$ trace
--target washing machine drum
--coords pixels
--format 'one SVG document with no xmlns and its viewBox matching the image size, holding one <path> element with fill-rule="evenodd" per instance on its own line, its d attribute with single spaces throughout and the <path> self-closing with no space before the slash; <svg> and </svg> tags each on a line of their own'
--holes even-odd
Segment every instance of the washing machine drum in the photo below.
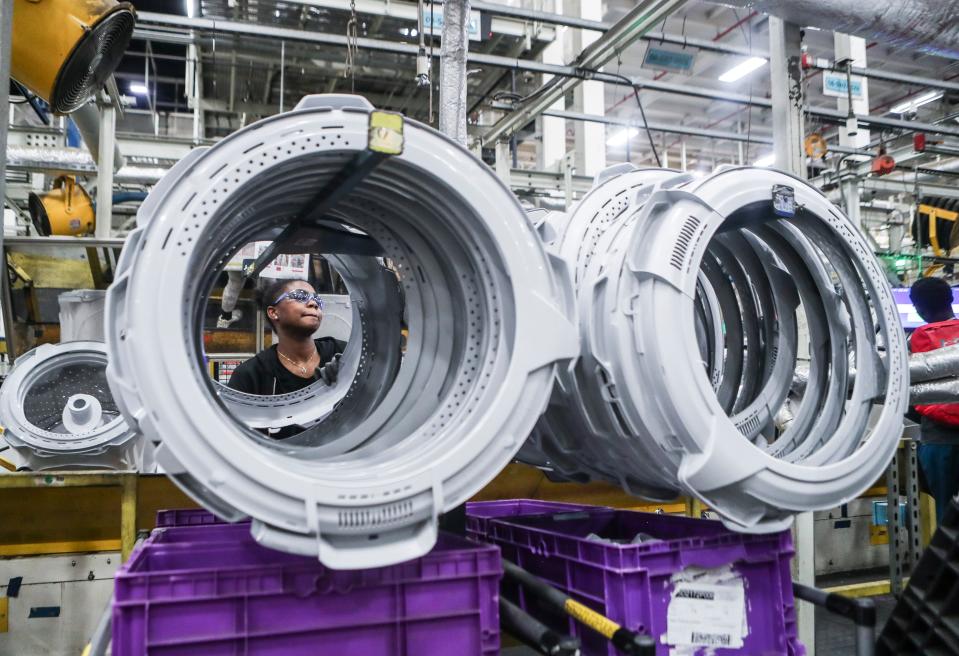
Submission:
<svg viewBox="0 0 959 656">
<path fill-rule="evenodd" d="M 376 567 L 426 554 L 435 542 L 438 515 L 466 501 L 498 473 L 517 452 L 547 403 L 557 364 L 576 355 L 575 325 L 563 301 L 562 267 L 546 253 L 515 197 L 484 164 L 463 148 L 425 125 L 378 112 L 357 96 L 318 96 L 305 98 L 293 111 L 255 123 L 207 149 L 196 149 L 169 172 L 140 208 L 137 229 L 130 235 L 107 299 L 108 377 L 123 415 L 158 445 L 158 459 L 165 472 L 202 504 L 228 520 L 251 516 L 253 534 L 263 545 L 314 556 L 333 568 Z M 252 241 L 276 238 L 296 216 L 314 215 L 296 224 L 313 252 L 324 255 L 346 284 L 352 304 L 351 330 L 336 383 L 318 381 L 290 394 L 253 397 L 214 383 L 207 372 L 201 334 L 207 300 L 218 273 L 240 247 Z M 293 425 L 298 433 L 286 439 L 271 439 L 271 432 Z M 373 142 L 388 144 L 391 155 L 372 154 Z M 336 202 L 316 194 L 332 188 Z"/>
</svg>

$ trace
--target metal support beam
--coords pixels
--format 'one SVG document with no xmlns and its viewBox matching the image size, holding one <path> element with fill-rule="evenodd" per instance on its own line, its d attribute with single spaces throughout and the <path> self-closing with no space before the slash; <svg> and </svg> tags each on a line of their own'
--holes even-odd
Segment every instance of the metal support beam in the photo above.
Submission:
<svg viewBox="0 0 959 656">
<path fill-rule="evenodd" d="M 802 147 L 804 129 L 803 122 L 802 73 L 799 63 L 801 40 L 799 28 L 774 17 L 769 17 L 770 50 L 770 70 L 772 97 L 773 136 L 776 167 L 794 174 L 802 178 L 806 177 L 805 157 Z M 813 512 L 805 512 L 796 516 L 794 532 L 796 547 L 796 555 L 794 565 L 794 581 L 809 586 L 815 587 L 815 549 Z M 808 604 L 798 604 L 797 609 L 797 621 L 800 640 L 807 647 L 808 656 L 815 656 L 815 608 Z M 799 326 L 800 335 L 797 341 L 801 344 L 808 344 L 808 328 L 803 321 Z M 796 355 L 809 362 L 810 354 L 806 348 Z"/>
<path fill-rule="evenodd" d="M 132 551 L 136 540 L 136 526 L 138 499 L 138 473 L 125 471 L 88 473 L 67 471 L 46 471 L 42 472 L 5 472 L 0 478 L 0 490 L 27 489 L 77 488 L 90 487 L 120 487 L 121 493 L 120 531 L 121 543 L 121 560 L 125 562 Z M 12 5 L 11 1 L 0 4 Z"/>
<path fill-rule="evenodd" d="M 913 194 L 918 198 L 925 196 L 933 196 L 959 200 L 959 187 L 951 185 L 936 184 L 920 182 L 904 181 L 882 178 L 867 178 L 861 182 L 863 189 L 891 193 L 902 193 Z"/>
<path fill-rule="evenodd" d="M 925 87 L 950 91 L 959 91 L 959 83 L 912 75 L 903 74 L 872 68 L 856 66 L 852 66 L 850 70 L 851 75 L 917 87 Z M 817 59 L 806 67 L 814 70 L 829 71 L 845 73 L 846 69 L 820 59 Z"/>
<path fill-rule="evenodd" d="M 387 17 L 397 20 L 405 20 L 417 23 L 417 4 L 410 2 L 397 2 L 390 0 L 356 0 L 354 4 L 357 14 L 363 14 L 381 19 Z M 482 3 L 482 8 L 473 4 L 473 9 L 480 10 L 494 17 L 491 23 L 491 30 L 494 34 L 518 37 L 524 37 L 530 34 L 530 27 L 527 23 L 529 19 L 521 16 L 514 16 L 510 11 L 499 11 L 500 5 L 492 3 Z M 287 0 L 286 5 L 303 5 L 337 11 L 349 12 L 351 8 L 351 0 Z M 554 28 L 542 26 L 563 23 L 552 20 L 537 20 L 541 25 L 532 35 L 533 40 L 550 41 L 554 36 Z M 542 14 L 546 17 L 554 17 L 560 22 L 564 17 L 553 14 Z M 444 2 L 436 2 L 439 7 Z"/>
<path fill-rule="evenodd" d="M 899 503 L 900 497 L 899 464 L 901 451 L 898 449 L 887 471 L 886 479 L 887 495 L 887 503 L 886 514 L 888 542 L 890 593 L 897 597 L 902 592 L 903 578 L 901 536 Z"/>
<path fill-rule="evenodd" d="M 471 7 L 494 18 L 491 27 L 493 33 L 514 36 L 523 36 L 529 33 L 528 23 L 553 26 L 562 26 L 605 33 L 613 27 L 613 23 L 490 2 L 471 2 Z M 695 48 L 706 51 L 747 57 L 754 56 L 768 58 L 768 53 L 755 49 L 677 34 L 659 32 L 654 35 L 647 35 L 640 38 L 644 41 L 676 45 L 686 48 Z M 407 2 L 395 2 L 388 0 L 359 0 L 355 2 L 356 11 L 361 14 L 416 21 L 417 4 Z M 350 0 L 292 0 L 287 4 L 298 4 L 335 10 L 350 11 Z M 553 30 L 538 28 L 533 38 L 549 41 L 554 38 Z M 494 17 L 499 17 L 507 20 L 498 20 Z"/>
<path fill-rule="evenodd" d="M 564 194 L 567 186 L 567 177 L 565 172 L 541 171 L 515 168 L 510 171 L 510 186 L 514 191 L 523 192 L 548 192 L 552 195 Z M 593 178 L 589 176 L 571 175 L 568 181 L 569 186 L 571 186 L 574 194 L 585 194 L 592 187 Z"/>
<path fill-rule="evenodd" d="M 561 163 L 561 169 L 564 181 L 565 203 L 566 209 L 569 210 L 572 205 L 574 193 L 573 188 L 573 177 L 575 165 L 575 151 L 570 151 L 564 157 Z"/>
<path fill-rule="evenodd" d="M 865 230 L 862 221 L 860 202 L 860 195 L 859 180 L 853 176 L 849 176 L 842 181 L 841 186 L 843 205 L 846 214 L 853 223 Z"/>
<path fill-rule="evenodd" d="M 607 136 L 605 126 L 597 123 L 579 122 L 574 125 L 574 148 L 576 152 L 576 170 L 586 175 L 595 175 L 606 168 Z M 584 80 L 573 92 L 574 108 L 585 113 L 602 115 L 606 114 L 605 87 L 604 82 L 593 80 Z M 602 18 L 603 4 L 601 0 L 565 0 L 564 10 L 569 12 L 578 10 L 581 16 L 596 20 Z M 602 37 L 599 33 L 588 31 L 580 31 L 571 33 L 571 43 L 575 48 L 574 52 L 579 52 Z"/>
<path fill-rule="evenodd" d="M 473 64 L 545 74 L 572 79 L 572 86 L 586 78 L 616 85 L 631 86 L 647 90 L 764 108 L 772 108 L 770 100 L 703 87 L 669 83 L 643 78 L 631 78 L 628 83 L 622 78 L 606 73 L 586 73 L 581 69 L 590 68 L 580 63 L 570 66 L 544 63 L 481 53 L 468 53 L 468 61 Z M 202 32 L 247 36 L 270 39 L 281 39 L 291 42 L 327 45 L 346 47 L 346 36 L 239 22 L 186 17 L 152 12 L 138 12 L 138 19 L 141 24 L 190 29 Z M 861 125 L 953 136 L 959 137 L 959 127 L 872 116 L 857 116 Z M 361 37 L 357 42 L 358 49 L 399 54 L 416 57 L 417 45 Z M 193 41 L 186 32 L 150 31 L 149 38 L 158 42 L 189 44 Z M 846 115 L 836 109 L 810 107 L 805 109 L 810 115 L 835 123 L 845 123 Z M 532 113 L 528 118 L 512 120 L 524 125 L 538 114 Z M 484 146 L 489 145 L 491 139 L 484 137 Z M 505 118 L 517 115 L 515 111 Z M 658 35 L 651 40 L 660 40 Z"/>
<path fill-rule="evenodd" d="M 919 561 L 924 546 L 922 540 L 922 524 L 920 516 L 920 496 L 919 483 L 918 444 L 914 439 L 904 439 L 903 444 L 903 451 L 905 468 L 906 506 L 906 523 L 908 531 L 908 542 L 906 550 L 909 569 L 911 575 Z"/>
<path fill-rule="evenodd" d="M 770 71 L 772 95 L 772 119 L 777 168 L 784 170 L 805 178 L 805 157 L 802 147 L 804 132 L 802 108 L 802 77 L 799 62 L 801 39 L 798 26 L 789 25 L 775 17 L 769 17 L 770 46 Z"/>
<path fill-rule="evenodd" d="M 284 113 L 285 79 L 285 68 L 286 64 L 285 41 L 281 41 L 280 60 L 280 70 L 279 74 L 280 78 L 279 103 L 279 113 Z"/>
<path fill-rule="evenodd" d="M 125 240 L 121 238 L 115 238 L 105 239 L 85 237 L 59 236 L 40 237 L 36 236 L 28 237 L 16 236 L 18 237 L 7 237 L 4 241 L 4 248 L 19 246 L 50 248 L 77 247 L 89 248 L 93 247 L 100 248 L 113 248 L 118 249 L 123 247 Z"/>
<path fill-rule="evenodd" d="M 754 134 L 747 137 L 746 133 L 733 132 L 664 123 L 648 122 L 648 126 L 651 131 L 669 134 L 675 134 L 738 142 L 746 142 L 771 145 L 773 141 L 772 137 L 759 136 Z M 643 123 L 613 117 L 557 110 L 548 110 L 543 112 L 543 116 L 579 121 L 592 122 L 634 128 L 643 129 Z"/>
<path fill-rule="evenodd" d="M 9 94 L 9 83 L 12 28 L 13 2 L 0 0 L 0 115 L 0 165 L 0 199 L 7 197 L 5 187 L 7 138 L 10 115 Z M 2 278 L 0 285 L 0 314 L 2 314 L 4 336 L 8 341 L 12 334 L 13 325 L 12 318 L 12 305 L 9 280 L 6 271 L 6 259 L 5 256 L 0 274 Z M 3 208 L 3 202 L 0 200 L 0 253 L 4 253 Z"/>
<path fill-rule="evenodd" d="M 495 171 L 498 177 L 509 187 L 511 183 L 510 172 L 510 145 L 506 142 L 498 142 L 495 148 Z"/>
<path fill-rule="evenodd" d="M 192 103 L 193 115 L 193 143 L 199 145 L 205 138 L 205 120 L 202 106 L 203 94 L 203 84 L 202 61 L 200 49 L 197 45 L 191 45 L 188 50 L 187 74 L 188 78 L 187 92 L 189 99 Z"/>
<path fill-rule="evenodd" d="M 642 0 L 601 37 L 584 49 L 574 63 L 576 69 L 589 72 L 596 71 L 670 14 L 684 4 L 686 0 Z M 568 77 L 564 78 L 557 77 L 547 83 L 541 92 L 534 92 L 534 98 L 523 106 L 518 108 L 495 124 L 483 138 L 483 145 L 488 146 L 501 138 L 509 136 L 540 114 L 579 83 L 579 78 Z"/>
</svg>

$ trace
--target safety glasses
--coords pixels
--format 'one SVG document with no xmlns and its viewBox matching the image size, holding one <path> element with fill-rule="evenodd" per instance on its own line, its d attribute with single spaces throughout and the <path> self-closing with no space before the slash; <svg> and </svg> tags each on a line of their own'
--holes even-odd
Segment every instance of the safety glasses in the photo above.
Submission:
<svg viewBox="0 0 959 656">
<path fill-rule="evenodd" d="M 323 309 L 324 303 L 319 294 L 310 292 L 302 288 L 298 288 L 282 293 L 272 304 L 274 306 L 285 300 L 292 300 L 303 304 L 307 304 L 311 301 L 315 302 L 320 309 Z"/>
</svg>

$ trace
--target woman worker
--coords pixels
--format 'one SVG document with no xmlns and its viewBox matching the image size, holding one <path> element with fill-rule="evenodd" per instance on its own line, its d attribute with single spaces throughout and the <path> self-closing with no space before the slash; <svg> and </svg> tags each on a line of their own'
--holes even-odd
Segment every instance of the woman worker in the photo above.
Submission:
<svg viewBox="0 0 959 656">
<path fill-rule="evenodd" d="M 278 337 L 278 342 L 236 367 L 228 383 L 230 388 L 246 393 L 260 395 L 275 395 L 295 392 L 322 378 L 327 384 L 334 384 L 338 372 L 340 355 L 347 344 L 331 337 L 311 338 L 321 324 L 323 302 L 310 284 L 301 280 L 281 280 L 269 287 L 264 296 L 266 316 Z"/>
</svg>

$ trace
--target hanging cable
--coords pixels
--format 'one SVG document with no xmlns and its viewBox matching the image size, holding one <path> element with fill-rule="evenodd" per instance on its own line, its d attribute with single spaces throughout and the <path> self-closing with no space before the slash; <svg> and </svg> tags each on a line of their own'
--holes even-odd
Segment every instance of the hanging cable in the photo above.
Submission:
<svg viewBox="0 0 959 656">
<path fill-rule="evenodd" d="M 621 80 L 632 89 L 634 97 L 637 103 L 652 153 L 657 167 L 662 167 L 661 161 L 652 136 L 638 91 L 637 85 L 629 78 L 618 73 L 605 73 Z M 586 69 L 579 69 L 591 75 L 597 72 Z"/>
<path fill-rule="evenodd" d="M 347 43 L 346 68 L 344 75 L 350 77 L 351 93 L 355 93 L 355 73 L 354 69 L 357 50 L 357 43 L 358 39 L 357 26 L 358 23 L 355 5 L 355 0 L 351 0 L 350 5 L 350 17 L 347 23 L 346 30 Z"/>
</svg>

